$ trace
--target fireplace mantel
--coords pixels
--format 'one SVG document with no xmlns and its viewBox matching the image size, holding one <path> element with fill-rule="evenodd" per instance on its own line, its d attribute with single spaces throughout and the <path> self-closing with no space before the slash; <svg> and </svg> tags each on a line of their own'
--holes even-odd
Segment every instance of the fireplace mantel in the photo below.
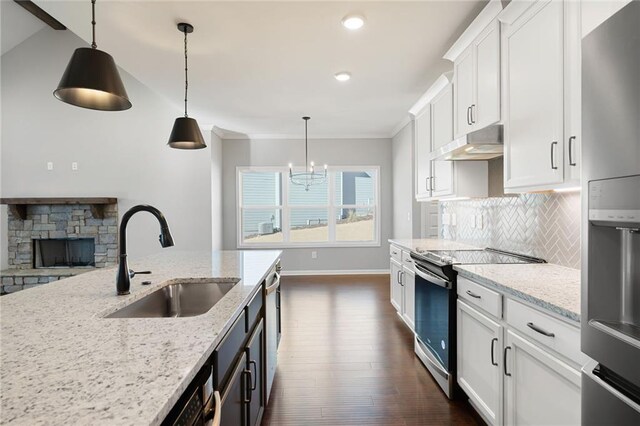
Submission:
<svg viewBox="0 0 640 426">
<path fill-rule="evenodd" d="M 104 218 L 104 206 L 117 203 L 117 198 L 111 197 L 66 197 L 62 198 L 58 197 L 27 197 L 23 198 L 0 198 L 0 204 L 7 204 L 12 213 L 25 221 L 27 214 L 27 205 L 90 205 L 93 216 L 100 219 Z"/>
</svg>

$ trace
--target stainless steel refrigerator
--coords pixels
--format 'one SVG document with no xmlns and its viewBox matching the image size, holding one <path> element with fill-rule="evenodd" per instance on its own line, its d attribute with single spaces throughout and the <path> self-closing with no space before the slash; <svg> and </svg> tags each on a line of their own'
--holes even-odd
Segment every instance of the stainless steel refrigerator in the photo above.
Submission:
<svg viewBox="0 0 640 426">
<path fill-rule="evenodd" d="M 581 348 L 592 359 L 582 370 L 582 424 L 587 425 L 640 425 L 640 1 L 632 1 L 582 40 L 582 151 L 583 159 L 582 285 L 582 315 Z"/>
</svg>

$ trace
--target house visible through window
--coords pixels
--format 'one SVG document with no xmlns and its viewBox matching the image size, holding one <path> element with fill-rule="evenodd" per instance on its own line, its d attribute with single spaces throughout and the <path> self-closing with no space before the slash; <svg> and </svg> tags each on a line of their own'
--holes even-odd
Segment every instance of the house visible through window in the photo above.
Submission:
<svg viewBox="0 0 640 426">
<path fill-rule="evenodd" d="M 258 168 L 238 168 L 237 179 L 239 200 L 238 215 L 238 242 L 240 247 L 257 246 L 364 246 L 379 245 L 379 214 L 378 203 L 379 169 L 375 167 L 355 167 L 330 169 L 324 182 L 310 186 L 308 191 L 302 186 L 292 184 L 289 180 L 287 168 Z"/>
</svg>

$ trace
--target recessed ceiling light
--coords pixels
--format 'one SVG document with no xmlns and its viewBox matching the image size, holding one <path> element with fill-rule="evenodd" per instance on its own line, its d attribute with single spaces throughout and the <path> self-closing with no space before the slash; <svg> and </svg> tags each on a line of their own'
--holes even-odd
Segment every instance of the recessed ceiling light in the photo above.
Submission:
<svg viewBox="0 0 640 426">
<path fill-rule="evenodd" d="M 334 76 L 338 81 L 343 82 L 350 80 L 351 76 L 351 75 L 349 72 L 343 71 L 335 74 Z"/>
<path fill-rule="evenodd" d="M 365 21 L 363 16 L 359 15 L 348 15 L 344 17 L 342 21 L 342 25 L 346 28 L 350 30 L 355 30 L 359 29 L 364 25 Z"/>
</svg>

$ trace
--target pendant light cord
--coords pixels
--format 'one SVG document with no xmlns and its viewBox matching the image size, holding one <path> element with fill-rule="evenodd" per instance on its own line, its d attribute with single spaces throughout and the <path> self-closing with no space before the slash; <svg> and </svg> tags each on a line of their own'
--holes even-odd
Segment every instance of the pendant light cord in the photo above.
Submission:
<svg viewBox="0 0 640 426">
<path fill-rule="evenodd" d="M 184 97 L 185 108 L 184 117 L 188 117 L 187 109 L 188 95 L 187 96 L 188 90 L 188 72 L 187 51 L 187 31 L 185 27 L 184 34 L 184 50 L 185 56 L 184 54 L 185 60 L 185 99 Z"/>
<path fill-rule="evenodd" d="M 91 0 L 92 6 L 92 22 L 91 20 L 92 28 L 92 43 L 91 45 L 92 49 L 96 49 L 97 45 L 95 39 L 95 27 L 96 23 L 95 18 L 95 6 L 96 0 Z"/>
<path fill-rule="evenodd" d="M 309 168 L 308 157 L 308 129 L 307 131 L 308 125 L 308 119 L 305 119 L 305 167 Z"/>
</svg>

